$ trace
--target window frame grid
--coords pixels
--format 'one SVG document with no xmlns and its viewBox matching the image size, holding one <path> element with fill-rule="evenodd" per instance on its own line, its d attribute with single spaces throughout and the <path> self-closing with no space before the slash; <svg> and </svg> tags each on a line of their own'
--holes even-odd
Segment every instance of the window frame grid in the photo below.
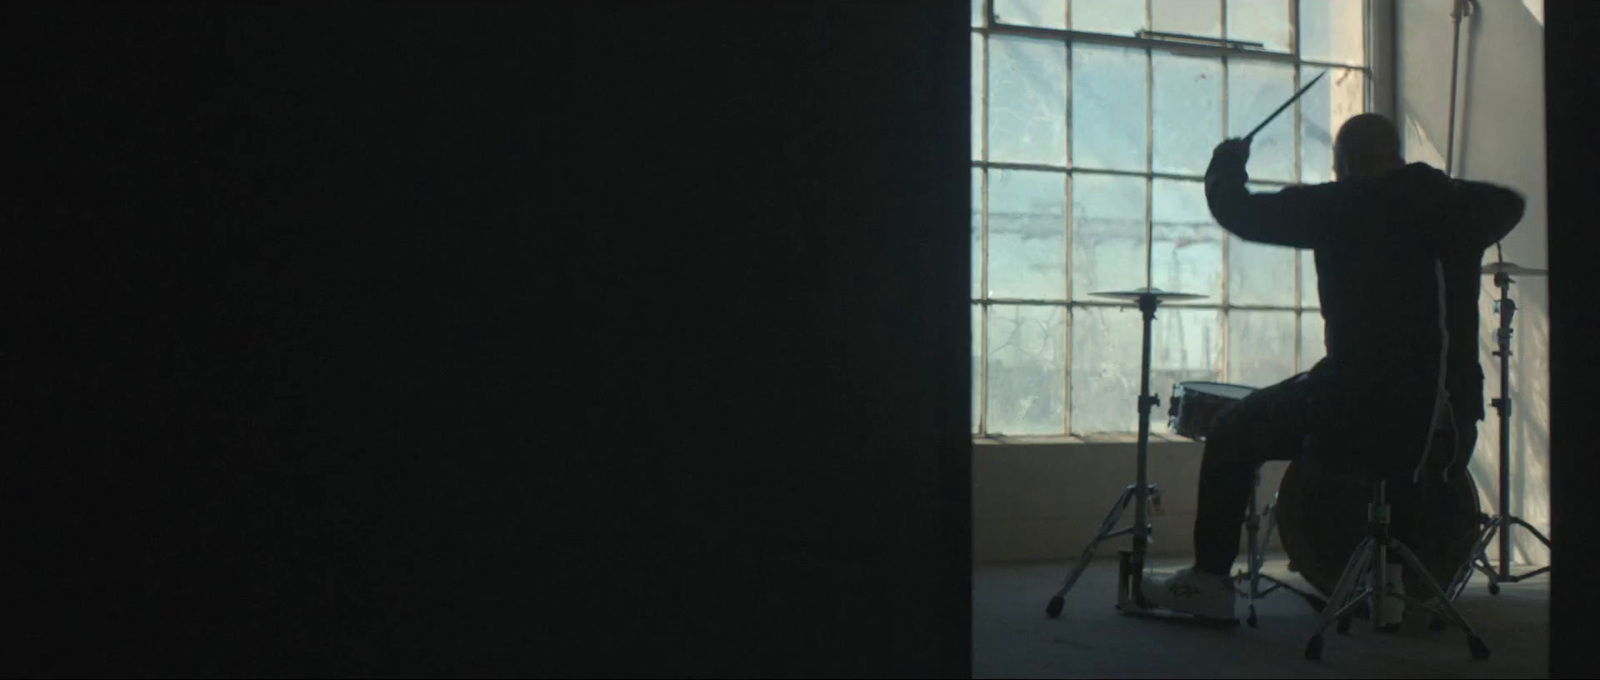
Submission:
<svg viewBox="0 0 1600 680">
<path fill-rule="evenodd" d="M 983 69 L 980 120 L 981 149 L 971 167 L 980 172 L 981 281 L 978 299 L 969 301 L 980 309 L 979 396 L 976 437 L 1073 436 L 1071 399 L 1074 310 L 1081 308 L 1137 310 L 1137 305 L 1122 301 L 1072 300 L 1071 256 L 1074 239 L 1073 198 L 1076 174 L 1134 177 L 1145 180 L 1145 286 L 1153 286 L 1153 189 L 1155 180 L 1204 181 L 1203 175 L 1156 172 L 1153 165 L 1154 107 L 1154 57 L 1157 51 L 1167 54 L 1216 58 L 1221 62 L 1221 123 L 1223 138 L 1228 136 L 1229 60 L 1292 64 L 1294 88 L 1300 88 L 1306 67 L 1358 71 L 1363 79 L 1361 111 L 1373 110 L 1373 0 L 1363 0 L 1363 61 L 1361 65 L 1301 59 L 1300 0 L 1289 0 L 1290 51 L 1281 52 L 1244 48 L 1227 41 L 1227 0 L 1219 1 L 1222 36 L 1219 45 L 1007 24 L 995 21 L 993 0 L 983 0 L 982 25 L 970 27 L 971 32 L 981 35 Z M 994 305 L 1062 307 L 1065 318 L 1062 435 L 1008 435 L 988 432 L 989 309 Z M 1067 267 L 1062 300 L 993 297 L 989 293 L 989 194 L 991 169 L 1062 173 L 1065 199 L 1064 224 L 1064 262 Z M 1066 50 L 1064 165 L 994 161 L 989 158 L 992 56 L 991 41 L 995 36 L 1053 40 L 1063 43 Z M 1073 110 L 1071 54 L 1074 43 L 1138 49 L 1145 51 L 1146 158 L 1144 172 L 1075 166 L 1072 156 Z M 1290 313 L 1294 318 L 1293 362 L 1297 371 L 1309 370 L 1303 364 L 1303 315 L 1321 312 L 1320 305 L 1303 305 L 1301 249 L 1294 249 L 1294 298 L 1290 305 L 1235 304 L 1229 299 L 1231 236 L 1225 229 L 1221 235 L 1220 302 L 1195 301 L 1174 308 L 1217 311 L 1221 317 L 1220 340 L 1221 382 L 1230 380 L 1231 367 L 1229 322 L 1232 311 L 1262 311 Z M 1302 109 L 1298 102 L 1293 107 L 1292 180 L 1251 179 L 1252 184 L 1280 187 L 1299 185 L 1302 180 Z M 1071 26 L 1071 0 L 1064 2 L 1066 26 Z M 1145 22 L 1150 22 L 1152 0 L 1145 0 Z"/>
</svg>

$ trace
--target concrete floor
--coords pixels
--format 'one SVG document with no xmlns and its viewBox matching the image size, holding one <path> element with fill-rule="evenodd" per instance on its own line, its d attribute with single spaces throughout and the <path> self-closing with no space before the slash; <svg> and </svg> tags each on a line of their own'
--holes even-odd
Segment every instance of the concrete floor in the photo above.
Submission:
<svg viewBox="0 0 1600 680">
<path fill-rule="evenodd" d="M 1499 596 L 1490 596 L 1479 574 L 1457 602 L 1458 608 L 1492 649 L 1489 661 L 1471 661 L 1464 633 L 1455 629 L 1430 634 L 1422 617 L 1408 617 L 1408 625 L 1397 635 L 1382 635 L 1358 623 L 1347 637 L 1328 632 L 1321 662 L 1308 662 L 1302 656 L 1306 640 L 1315 628 L 1316 616 L 1303 599 L 1290 592 L 1279 591 L 1257 602 L 1259 628 L 1208 629 L 1174 622 L 1123 616 L 1115 610 L 1116 560 L 1101 559 L 1091 566 L 1066 597 L 1066 610 L 1058 620 L 1045 617 L 1044 607 L 1069 571 L 1070 563 L 985 566 L 973 570 L 974 678 L 1151 677 L 1236 678 L 1322 677 L 1335 678 L 1394 677 L 1417 678 L 1548 678 L 1549 592 L 1547 574 L 1518 584 L 1503 584 Z M 1264 571 L 1310 592 L 1310 586 L 1287 570 L 1283 556 L 1274 556 Z M 1156 560 L 1151 569 L 1169 571 L 1187 564 L 1188 560 Z M 1242 598 L 1238 610 L 1242 618 L 1247 610 Z"/>
</svg>

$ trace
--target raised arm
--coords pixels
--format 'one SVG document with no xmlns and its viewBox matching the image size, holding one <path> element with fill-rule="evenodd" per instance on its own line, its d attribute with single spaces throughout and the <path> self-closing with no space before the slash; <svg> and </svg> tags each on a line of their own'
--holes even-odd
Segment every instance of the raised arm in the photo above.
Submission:
<svg viewBox="0 0 1600 680">
<path fill-rule="evenodd" d="M 1525 211 L 1525 200 L 1522 195 L 1508 188 L 1483 182 L 1464 180 L 1452 180 L 1452 190 L 1456 204 L 1462 214 L 1456 226 L 1460 231 L 1460 236 L 1471 241 L 1467 245 L 1475 249 L 1486 248 L 1503 239 L 1521 220 Z"/>
<path fill-rule="evenodd" d="M 1344 205 L 1334 185 L 1324 185 L 1289 187 L 1277 192 L 1252 194 L 1245 187 L 1248 177 L 1245 167 L 1249 151 L 1248 142 L 1232 138 L 1217 146 L 1206 174 L 1205 187 L 1209 208 L 1216 221 L 1231 233 L 1249 241 L 1300 248 L 1315 248 L 1324 243 L 1335 228 Z"/>
</svg>

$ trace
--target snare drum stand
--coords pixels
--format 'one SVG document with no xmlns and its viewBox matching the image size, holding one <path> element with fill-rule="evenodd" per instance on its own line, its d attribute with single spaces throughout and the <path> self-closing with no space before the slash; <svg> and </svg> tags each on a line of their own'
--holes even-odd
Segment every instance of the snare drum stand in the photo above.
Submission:
<svg viewBox="0 0 1600 680">
<path fill-rule="evenodd" d="M 1276 526 L 1276 493 L 1273 501 L 1259 511 L 1257 505 L 1257 491 L 1253 490 L 1249 502 L 1249 512 L 1246 518 L 1245 526 L 1247 533 L 1247 569 L 1233 577 L 1234 582 L 1244 582 L 1239 588 L 1240 595 L 1249 601 L 1247 624 L 1255 628 L 1258 623 L 1255 602 L 1280 589 L 1291 591 L 1307 601 L 1314 610 L 1320 612 L 1326 603 L 1321 598 L 1296 588 L 1274 577 L 1262 573 L 1272 534 Z M 1260 472 L 1258 467 L 1254 477 L 1254 486 L 1259 490 L 1260 482 Z M 1262 589 L 1262 580 L 1271 583 L 1269 587 Z M 1264 532 L 1261 525 L 1263 517 L 1266 523 Z"/>
<path fill-rule="evenodd" d="M 1198 295 L 1164 292 L 1151 287 L 1135 291 L 1115 293 L 1098 293 L 1094 295 L 1136 300 L 1143 317 L 1143 325 L 1140 392 L 1137 403 L 1140 417 L 1136 463 L 1136 482 L 1125 489 L 1103 521 L 1098 534 L 1084 549 L 1061 589 L 1051 598 L 1045 612 L 1052 618 L 1058 617 L 1064 606 L 1064 597 L 1089 565 L 1100 543 L 1131 533 L 1133 546 L 1132 551 L 1122 551 L 1119 578 L 1118 609 L 1128 614 L 1151 608 L 1141 591 L 1143 565 L 1153 527 L 1147 517 L 1151 509 L 1160 514 L 1160 493 L 1157 486 L 1148 482 L 1148 450 L 1151 410 L 1160 401 L 1150 390 L 1152 327 L 1156 309 L 1162 298 L 1178 298 L 1195 299 Z M 1134 504 L 1135 516 L 1133 527 L 1114 529 L 1130 502 Z"/>
<path fill-rule="evenodd" d="M 1511 574 L 1511 551 L 1510 530 L 1514 525 L 1529 529 L 1548 549 L 1551 544 L 1549 539 L 1529 523 L 1510 512 L 1510 432 L 1511 402 L 1509 392 L 1509 370 L 1511 323 L 1516 306 L 1509 296 L 1511 280 L 1509 271 L 1518 271 L 1518 266 L 1500 263 L 1493 275 L 1495 284 L 1500 290 L 1500 299 L 1494 302 L 1501 324 L 1495 333 L 1498 350 L 1493 353 L 1500 358 L 1500 397 L 1490 401 L 1498 414 L 1499 428 L 1498 515 L 1488 518 L 1468 561 L 1458 570 L 1456 581 L 1452 586 L 1451 597 L 1458 596 L 1470 580 L 1471 570 L 1475 568 L 1487 576 L 1489 593 L 1498 595 L 1500 582 L 1516 583 L 1550 571 L 1549 565 L 1521 575 Z M 1487 544 L 1497 536 L 1499 543 L 1499 568 L 1494 570 L 1487 556 Z M 1543 273 L 1538 270 L 1522 270 L 1526 273 Z"/>
</svg>

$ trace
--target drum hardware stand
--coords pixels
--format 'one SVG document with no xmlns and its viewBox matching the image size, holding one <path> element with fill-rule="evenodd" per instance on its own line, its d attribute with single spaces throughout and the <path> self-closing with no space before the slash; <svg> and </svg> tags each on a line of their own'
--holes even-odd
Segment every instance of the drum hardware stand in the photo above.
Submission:
<svg viewBox="0 0 1600 680">
<path fill-rule="evenodd" d="M 1261 573 L 1273 531 L 1276 527 L 1276 499 L 1258 512 L 1256 492 L 1253 491 L 1250 498 L 1249 509 L 1245 524 L 1248 545 L 1246 570 L 1234 576 L 1235 582 L 1244 582 L 1239 588 L 1240 595 L 1249 601 L 1247 624 L 1255 628 L 1258 624 L 1255 602 L 1280 589 L 1290 590 L 1305 599 L 1314 611 L 1321 612 L 1327 604 L 1321 598 L 1298 589 L 1276 578 Z M 1254 478 L 1255 488 L 1260 487 L 1260 473 L 1258 468 Z M 1265 532 L 1260 531 L 1263 515 L 1266 520 Z M 1261 581 L 1270 582 L 1270 586 L 1262 590 Z"/>
<path fill-rule="evenodd" d="M 1150 393 L 1152 329 L 1156 309 L 1161 299 L 1199 299 L 1199 295 L 1165 292 L 1151 287 L 1127 292 L 1097 293 L 1093 295 L 1136 300 L 1143 320 L 1140 393 L 1137 402 L 1140 417 L 1136 461 L 1136 482 L 1125 490 L 1106 517 L 1097 536 L 1085 548 L 1063 586 L 1049 601 L 1046 612 L 1050 618 L 1058 618 L 1064 606 L 1064 597 L 1086 569 L 1099 544 L 1107 540 L 1131 534 L 1133 548 L 1120 551 L 1117 609 L 1126 615 L 1147 615 L 1168 618 L 1199 619 L 1184 614 L 1155 609 L 1142 593 L 1142 572 L 1153 526 L 1148 520 L 1150 509 L 1160 512 L 1159 487 L 1148 482 L 1148 451 L 1151 409 L 1159 404 L 1159 398 Z M 1112 531 L 1130 502 L 1134 505 L 1135 516 L 1133 527 Z M 1217 623 L 1238 625 L 1237 619 Z"/>
<path fill-rule="evenodd" d="M 1509 297 L 1511 273 L 1541 275 L 1545 272 L 1502 262 L 1484 267 L 1484 273 L 1493 273 L 1495 285 L 1500 289 L 1500 299 L 1495 301 L 1495 311 L 1499 314 L 1500 325 L 1496 332 L 1497 349 L 1493 354 L 1500 358 L 1500 397 L 1490 400 L 1499 418 L 1499 481 L 1498 515 L 1486 518 L 1482 533 L 1468 561 L 1459 568 L 1451 594 L 1454 598 L 1464 589 L 1474 568 L 1487 576 L 1489 593 L 1498 595 L 1501 583 L 1516 583 L 1550 571 L 1551 566 L 1545 566 L 1521 575 L 1511 574 L 1511 550 L 1510 531 L 1513 526 L 1521 526 L 1529 531 L 1549 549 L 1551 541 L 1536 528 L 1510 512 L 1510 425 L 1512 404 L 1509 393 L 1509 359 L 1512 354 L 1510 343 L 1515 304 Z M 1488 558 L 1487 545 L 1496 537 L 1499 541 L 1499 566 L 1497 571 Z"/>
<path fill-rule="evenodd" d="M 1304 650 L 1305 659 L 1320 660 L 1326 628 L 1338 621 L 1337 631 L 1342 634 L 1348 632 L 1351 617 L 1358 606 L 1365 604 L 1375 626 L 1383 626 L 1385 601 L 1394 598 L 1462 628 L 1467 633 L 1472 659 L 1485 660 L 1491 655 L 1488 647 L 1456 609 L 1444 591 L 1413 552 L 1390 534 L 1390 508 L 1386 495 L 1387 481 L 1377 480 L 1373 500 L 1368 506 L 1368 535 L 1358 546 L 1343 571 L 1326 607 L 1320 613 L 1318 627 Z M 1433 606 L 1417 597 L 1395 590 L 1388 573 L 1390 551 L 1398 552 L 1406 568 L 1415 570 L 1438 606 Z M 1371 584 L 1356 592 L 1356 584 L 1371 574 Z"/>
</svg>

